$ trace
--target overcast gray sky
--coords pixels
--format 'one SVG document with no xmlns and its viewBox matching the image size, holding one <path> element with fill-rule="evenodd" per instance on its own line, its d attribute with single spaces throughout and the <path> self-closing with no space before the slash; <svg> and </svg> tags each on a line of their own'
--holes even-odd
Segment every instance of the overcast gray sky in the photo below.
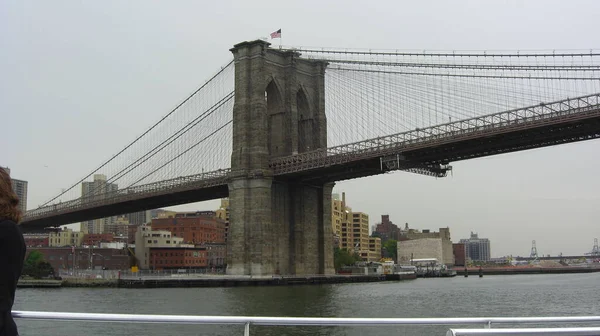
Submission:
<svg viewBox="0 0 600 336">
<path fill-rule="evenodd" d="M 368 3 L 363 1 L 130 1 L 54 1 L 3 1 L 0 5 L 0 108 L 2 131 L 0 165 L 11 167 L 13 177 L 29 181 L 29 208 L 35 207 L 86 174 L 137 136 L 199 86 L 231 58 L 229 48 L 237 42 L 261 38 L 281 27 L 284 45 L 353 48 L 451 50 L 583 49 L 598 48 L 600 1 L 381 1 Z M 578 254 L 592 250 L 593 237 L 600 237 L 600 179 L 597 173 L 600 162 L 600 141 L 585 142 L 455 163 L 453 177 L 437 179 L 404 173 L 397 173 L 338 183 L 335 192 L 346 192 L 348 201 L 354 210 L 369 213 L 372 225 L 385 213 L 397 224 L 408 222 L 411 227 L 436 229 L 449 226 L 454 240 L 467 237 L 472 230 L 492 240 L 492 255 L 527 255 L 535 238 L 540 254 Z M 215 209 L 219 201 L 176 207 L 180 209 Z"/>
</svg>

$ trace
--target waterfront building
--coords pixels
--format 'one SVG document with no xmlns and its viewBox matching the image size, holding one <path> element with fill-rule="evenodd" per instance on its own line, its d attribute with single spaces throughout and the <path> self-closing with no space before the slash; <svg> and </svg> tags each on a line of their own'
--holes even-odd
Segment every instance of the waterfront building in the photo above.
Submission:
<svg viewBox="0 0 600 336">
<path fill-rule="evenodd" d="M 490 243 L 489 239 L 485 238 L 479 238 L 477 233 L 470 232 L 472 233 L 469 239 L 462 239 L 458 242 L 465 244 L 465 247 L 467 258 L 473 261 L 489 261 L 491 256 L 491 252 Z"/>
<path fill-rule="evenodd" d="M 220 208 L 215 211 L 215 216 L 219 219 L 225 223 L 225 240 L 226 242 L 228 238 L 229 226 L 229 221 L 230 211 L 229 200 L 230 199 L 226 198 L 225 199 L 221 199 L 221 201 Z"/>
<path fill-rule="evenodd" d="M 429 230 L 422 230 L 422 232 L 414 229 L 409 229 L 407 233 L 402 238 L 398 243 L 397 252 L 399 264 L 410 264 L 410 259 L 424 259 L 433 258 L 437 259 L 439 263 L 450 266 L 454 265 L 454 261 L 453 248 L 449 228 L 440 228 L 438 232 L 432 232 Z"/>
<path fill-rule="evenodd" d="M 69 247 L 74 246 L 78 247 L 82 245 L 84 234 L 83 232 L 74 231 L 71 229 L 65 227 L 60 230 L 53 232 L 49 233 L 49 242 L 48 247 Z"/>
<path fill-rule="evenodd" d="M 39 251 L 43 256 L 45 261 L 51 264 L 56 273 L 62 270 L 108 269 L 111 270 L 127 270 L 130 266 L 130 259 L 125 249 L 96 248 L 68 247 L 47 247 L 43 248 L 27 248 L 27 255 L 33 251 Z"/>
<path fill-rule="evenodd" d="M 365 261 L 379 261 L 381 258 L 381 239 L 377 237 L 370 237 L 369 232 L 369 218 L 368 214 L 361 212 L 353 212 L 351 207 L 347 206 L 345 193 L 342 193 L 341 197 L 337 194 L 332 194 L 332 228 L 334 236 L 333 239 L 339 243 L 338 248 L 345 249 L 352 253 L 356 253 Z"/>
<path fill-rule="evenodd" d="M 178 212 L 173 217 L 167 218 L 157 218 L 152 220 L 152 229 L 159 230 L 168 231 L 172 233 L 173 237 L 179 237 L 183 238 L 183 242 L 190 244 L 217 243 L 225 243 L 225 221 L 216 217 L 215 211 L 198 211 L 194 212 Z"/>
<path fill-rule="evenodd" d="M 466 256 L 466 251 L 465 244 L 463 243 L 455 243 L 452 245 L 453 249 L 453 253 L 455 260 L 454 266 L 465 266 L 466 264 L 467 257 Z"/>
<path fill-rule="evenodd" d="M 100 244 L 104 242 L 109 243 L 114 241 L 114 235 L 111 233 L 100 233 L 96 234 L 84 234 L 82 242 L 82 245 L 87 246 L 100 246 Z"/>
<path fill-rule="evenodd" d="M 48 233 L 40 234 L 35 233 L 33 234 L 25 233 L 23 235 L 25 243 L 28 248 L 31 247 L 49 247 L 49 235 Z"/>
<path fill-rule="evenodd" d="M 140 225 L 136 233 L 135 246 L 135 256 L 137 261 L 137 265 L 140 269 L 159 268 L 169 268 L 175 265 L 192 265 L 196 266 L 196 262 L 191 264 L 185 261 L 188 256 L 187 252 L 197 252 L 203 249 L 196 249 L 195 244 L 184 244 L 184 238 L 173 236 L 170 231 L 160 230 L 153 230 L 152 225 Z M 175 256 L 177 260 L 185 260 L 182 262 L 176 262 L 172 259 L 168 262 L 161 262 L 159 258 L 168 256 L 171 257 L 167 252 L 172 251 L 169 249 L 178 249 L 177 251 L 171 250 L 178 253 Z M 198 259 L 198 252 L 194 255 Z"/>
</svg>

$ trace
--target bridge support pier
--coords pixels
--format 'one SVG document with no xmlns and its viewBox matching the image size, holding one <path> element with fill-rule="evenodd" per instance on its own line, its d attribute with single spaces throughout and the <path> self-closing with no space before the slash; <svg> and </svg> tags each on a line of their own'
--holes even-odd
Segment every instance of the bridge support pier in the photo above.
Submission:
<svg viewBox="0 0 600 336">
<path fill-rule="evenodd" d="M 325 274 L 333 273 L 333 236 L 331 226 L 331 193 L 333 184 L 314 184 L 308 185 L 296 180 L 276 180 L 268 163 L 272 158 L 310 151 L 321 148 L 327 148 L 327 136 L 325 107 L 324 76 L 327 62 L 302 59 L 297 52 L 269 48 L 269 43 L 260 40 L 237 44 L 232 50 L 235 64 L 235 100 L 233 112 L 233 148 L 231 162 L 231 180 L 229 184 L 230 206 L 230 224 L 228 236 L 228 275 Z"/>
<path fill-rule="evenodd" d="M 331 195 L 333 183 L 317 186 L 307 186 L 296 183 L 275 181 L 269 178 L 257 178 L 253 179 L 238 179 L 230 182 L 230 219 L 231 223 L 228 237 L 228 260 L 227 273 L 231 275 L 286 275 L 333 274 L 333 239 L 331 221 Z"/>
</svg>

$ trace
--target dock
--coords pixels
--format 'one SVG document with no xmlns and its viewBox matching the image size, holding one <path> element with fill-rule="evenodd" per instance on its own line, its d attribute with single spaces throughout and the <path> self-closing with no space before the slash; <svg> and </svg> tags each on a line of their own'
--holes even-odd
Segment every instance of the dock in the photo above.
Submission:
<svg viewBox="0 0 600 336">
<path fill-rule="evenodd" d="M 600 272 L 600 267 L 499 267 L 495 268 L 481 268 L 481 274 L 486 275 L 508 275 L 531 274 L 563 274 L 586 273 Z M 467 270 L 469 275 L 476 275 L 480 274 L 479 268 L 471 268 Z M 458 275 L 465 275 L 465 269 L 456 269 L 455 270 Z"/>
<path fill-rule="evenodd" d="M 46 279 L 38 279 L 40 280 L 32 279 L 20 279 L 17 284 L 18 289 L 19 288 L 57 288 L 62 286 L 62 281 L 60 280 Z"/>
<path fill-rule="evenodd" d="M 119 280 L 118 286 L 124 288 L 157 288 L 180 287 L 230 287 L 253 286 L 281 286 L 300 285 L 323 284 L 346 283 L 378 282 L 387 281 L 398 281 L 398 278 L 389 277 L 380 274 L 378 275 L 326 275 L 304 276 L 267 276 L 263 277 L 257 276 L 249 277 L 237 276 L 215 276 L 193 277 L 162 277 L 152 278 L 148 277 L 136 279 L 131 278 Z"/>
</svg>

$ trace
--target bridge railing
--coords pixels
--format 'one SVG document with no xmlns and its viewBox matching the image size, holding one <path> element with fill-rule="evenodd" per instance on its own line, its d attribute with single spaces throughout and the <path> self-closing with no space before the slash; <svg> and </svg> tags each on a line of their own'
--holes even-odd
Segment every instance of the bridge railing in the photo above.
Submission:
<svg viewBox="0 0 600 336">
<path fill-rule="evenodd" d="M 172 315 L 116 314 L 26 311 L 13 311 L 12 316 L 17 319 L 28 319 L 50 321 L 69 321 L 137 323 L 162 323 L 171 325 L 178 324 L 198 324 L 237 325 L 244 326 L 244 336 L 250 336 L 250 326 L 338 326 L 353 327 L 376 326 L 436 325 L 453 326 L 477 326 L 480 328 L 466 329 L 449 329 L 446 335 L 524 335 L 528 334 L 561 335 L 600 335 L 600 316 L 537 317 L 477 317 L 455 318 L 344 318 L 322 317 L 270 317 L 248 316 L 206 316 Z M 497 325 L 515 325 L 532 324 L 548 326 L 554 323 L 564 324 L 571 323 L 593 323 L 597 326 L 584 327 L 504 328 L 492 329 Z"/>
<path fill-rule="evenodd" d="M 546 125 L 561 122 L 568 118 L 584 118 L 590 115 L 600 115 L 600 93 L 583 96 L 506 111 L 413 130 L 352 143 L 275 159 L 270 162 L 270 166 L 276 175 L 323 167 L 336 164 L 341 164 L 361 159 L 366 159 L 399 153 L 403 151 L 414 150 L 434 144 L 439 145 L 481 135 L 495 134 L 529 128 L 533 125 Z"/>
</svg>

